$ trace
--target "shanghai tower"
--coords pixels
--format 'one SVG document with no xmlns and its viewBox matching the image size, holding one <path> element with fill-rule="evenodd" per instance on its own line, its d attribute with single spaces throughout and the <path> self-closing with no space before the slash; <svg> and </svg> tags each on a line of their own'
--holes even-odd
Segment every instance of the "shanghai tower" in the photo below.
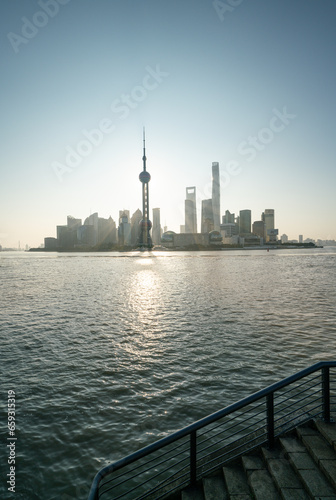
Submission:
<svg viewBox="0 0 336 500">
<path fill-rule="evenodd" d="M 213 220 L 214 230 L 220 231 L 220 185 L 219 166 L 219 162 L 213 162 L 212 165 L 212 202 Z"/>
<path fill-rule="evenodd" d="M 140 223 L 140 227 L 139 246 L 143 248 L 151 249 L 153 245 L 152 240 L 150 235 L 150 231 L 152 227 L 152 223 L 149 219 L 149 191 L 148 184 L 151 178 L 150 174 L 146 169 L 145 137 L 145 129 L 143 132 L 143 169 L 139 176 L 139 179 L 142 184 L 142 206 L 143 208 L 142 213 L 143 217 Z"/>
</svg>

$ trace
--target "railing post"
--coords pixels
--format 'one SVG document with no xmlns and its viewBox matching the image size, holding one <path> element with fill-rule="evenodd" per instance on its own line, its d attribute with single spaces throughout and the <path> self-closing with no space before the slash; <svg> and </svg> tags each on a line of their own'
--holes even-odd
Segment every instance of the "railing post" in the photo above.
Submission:
<svg viewBox="0 0 336 500">
<path fill-rule="evenodd" d="M 190 435 L 190 482 L 192 487 L 196 485 L 197 475 L 196 467 L 197 457 L 196 432 L 197 431 L 192 431 Z"/>
<path fill-rule="evenodd" d="M 323 367 L 322 370 L 322 400 L 323 418 L 325 422 L 329 423 L 331 422 L 330 415 L 330 376 L 329 367 Z"/>
<path fill-rule="evenodd" d="M 267 397 L 267 434 L 268 446 L 271 450 L 274 446 L 274 394 L 272 391 Z"/>
</svg>

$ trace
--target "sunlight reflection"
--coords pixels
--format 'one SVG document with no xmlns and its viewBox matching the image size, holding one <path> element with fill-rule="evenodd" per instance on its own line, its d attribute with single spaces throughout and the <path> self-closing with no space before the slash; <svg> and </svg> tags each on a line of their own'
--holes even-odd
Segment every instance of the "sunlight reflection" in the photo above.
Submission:
<svg viewBox="0 0 336 500">
<path fill-rule="evenodd" d="M 133 307 L 142 306 L 146 303 L 148 307 L 152 302 L 155 302 L 156 297 L 159 287 L 159 280 L 155 272 L 151 269 L 146 268 L 140 270 L 136 273 L 134 281 L 132 287 L 131 293 L 134 299 Z M 147 265 L 147 262 L 145 260 L 145 264 L 141 263 L 143 265 Z"/>
<path fill-rule="evenodd" d="M 156 279 L 156 275 L 153 270 L 148 269 L 144 269 L 137 273 L 135 282 L 137 295 L 141 295 L 145 301 L 148 302 L 148 299 L 152 296 L 154 291 L 157 287 Z M 147 294 L 144 298 L 143 293 Z"/>
<path fill-rule="evenodd" d="M 130 304 L 134 314 L 133 330 L 137 331 L 147 338 L 153 335 L 158 328 L 158 310 L 162 306 L 161 302 L 162 298 L 161 280 L 156 271 L 149 267 L 154 261 L 150 258 L 144 258 L 137 261 L 141 266 L 134 275 L 132 284 L 129 290 Z"/>
<path fill-rule="evenodd" d="M 143 257 L 145 258 L 141 258 L 136 261 L 137 264 L 144 265 L 149 265 L 153 264 L 153 259 L 148 257 Z"/>
</svg>

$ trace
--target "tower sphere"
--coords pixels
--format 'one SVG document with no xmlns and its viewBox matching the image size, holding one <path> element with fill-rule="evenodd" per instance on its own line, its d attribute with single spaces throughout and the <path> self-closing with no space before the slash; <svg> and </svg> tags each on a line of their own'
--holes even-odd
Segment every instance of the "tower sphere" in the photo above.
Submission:
<svg viewBox="0 0 336 500">
<path fill-rule="evenodd" d="M 141 229 L 145 229 L 150 230 L 152 227 L 152 222 L 150 220 L 142 219 L 139 223 L 139 224 L 141 228 Z"/>
<path fill-rule="evenodd" d="M 139 180 L 143 183 L 148 183 L 150 181 L 151 177 L 149 173 L 150 172 L 144 171 L 142 171 L 139 175 Z"/>
</svg>

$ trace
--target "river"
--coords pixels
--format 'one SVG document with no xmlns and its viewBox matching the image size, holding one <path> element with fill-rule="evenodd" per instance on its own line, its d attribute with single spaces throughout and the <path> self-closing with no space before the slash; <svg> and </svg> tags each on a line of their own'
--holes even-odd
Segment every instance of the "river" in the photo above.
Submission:
<svg viewBox="0 0 336 500">
<path fill-rule="evenodd" d="M 4 422 L 1 447 L 1 498 L 11 498 L 7 488 L 8 458 L 7 391 L 15 391 L 15 466 L 16 500 L 66 500 L 86 498 L 94 475 L 102 467 L 202 417 L 320 360 L 336 359 L 336 247 L 327 247 L 322 249 L 262 250 L 244 250 L 201 252 L 106 253 L 52 253 L 0 252 L 1 330 L 1 415 Z"/>
</svg>

